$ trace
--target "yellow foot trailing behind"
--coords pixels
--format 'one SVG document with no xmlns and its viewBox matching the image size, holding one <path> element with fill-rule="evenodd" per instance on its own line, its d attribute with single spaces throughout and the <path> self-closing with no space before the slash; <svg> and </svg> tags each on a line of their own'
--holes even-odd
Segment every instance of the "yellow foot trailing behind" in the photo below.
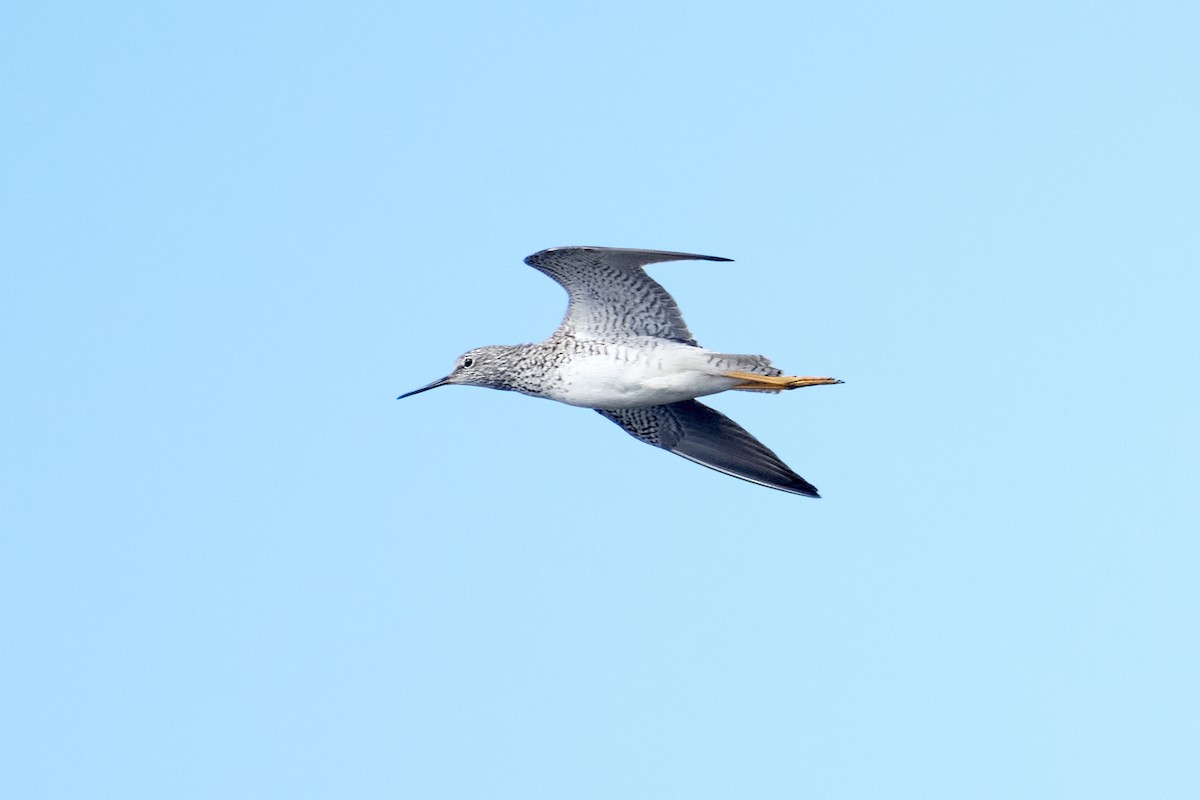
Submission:
<svg viewBox="0 0 1200 800">
<path fill-rule="evenodd" d="M 742 382 L 730 388 L 735 390 L 758 391 L 768 391 L 775 392 L 800 388 L 807 386 L 841 384 L 841 380 L 825 377 L 773 376 L 769 376 L 737 371 L 732 371 L 725 374 Z"/>
</svg>

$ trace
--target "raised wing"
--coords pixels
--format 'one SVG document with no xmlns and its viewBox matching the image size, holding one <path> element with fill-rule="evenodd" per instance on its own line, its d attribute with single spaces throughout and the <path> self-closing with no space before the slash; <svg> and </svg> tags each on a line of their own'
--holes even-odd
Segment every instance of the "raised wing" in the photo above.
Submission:
<svg viewBox="0 0 1200 800">
<path fill-rule="evenodd" d="M 817 489 L 783 463 L 779 457 L 740 426 L 724 415 L 694 400 L 689 400 L 671 404 L 619 410 L 597 410 L 601 415 L 615 422 L 635 438 L 726 474 L 764 486 L 809 497 L 819 497 Z"/>
<path fill-rule="evenodd" d="M 569 295 L 569 305 L 559 331 L 583 338 L 609 338 L 631 336 L 649 336 L 667 339 L 695 346 L 697 343 L 688 329 L 674 300 L 666 290 L 646 274 L 642 267 L 652 263 L 680 260 L 731 261 L 726 258 L 666 251 L 595 247 L 561 247 L 544 250 L 527 257 L 524 262 L 552 278 L 566 289 Z"/>
</svg>

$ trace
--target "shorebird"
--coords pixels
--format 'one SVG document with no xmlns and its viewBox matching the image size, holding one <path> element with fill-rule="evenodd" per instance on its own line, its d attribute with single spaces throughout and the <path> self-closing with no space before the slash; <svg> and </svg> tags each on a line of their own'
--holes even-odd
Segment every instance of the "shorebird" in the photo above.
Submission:
<svg viewBox="0 0 1200 800">
<path fill-rule="evenodd" d="M 677 260 L 731 261 L 726 258 L 668 251 L 597 247 L 560 247 L 539 251 L 524 261 L 561 285 L 569 295 L 568 309 L 558 329 L 542 343 L 478 347 L 460 355 L 451 374 L 400 396 L 398 400 L 445 385 L 461 384 L 513 391 L 595 410 L 637 439 L 723 473 L 767 487 L 804 496 L 819 497 L 816 488 L 787 466 L 778 456 L 731 419 L 694 399 L 730 390 L 773 392 L 843 382 L 834 378 L 785 376 L 765 356 L 728 354 L 700 347 L 685 323 L 673 297 L 644 271 L 644 265 Z"/>
</svg>

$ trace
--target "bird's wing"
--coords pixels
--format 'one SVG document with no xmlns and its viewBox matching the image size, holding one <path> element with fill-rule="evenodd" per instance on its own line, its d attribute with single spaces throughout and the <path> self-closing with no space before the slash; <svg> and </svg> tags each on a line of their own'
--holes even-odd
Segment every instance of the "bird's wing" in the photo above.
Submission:
<svg viewBox="0 0 1200 800">
<path fill-rule="evenodd" d="M 664 251 L 595 247 L 561 247 L 544 250 L 527 257 L 525 262 L 553 279 L 565 288 L 569 295 L 568 309 L 559 330 L 583 338 L 607 338 L 633 336 L 653 336 L 692 345 L 697 344 L 687 327 L 675 302 L 668 292 L 646 274 L 642 267 L 651 263 L 679 260 L 731 261 L 719 257 Z"/>
<path fill-rule="evenodd" d="M 819 497 L 816 488 L 793 471 L 775 454 L 740 426 L 724 415 L 694 400 L 688 400 L 671 404 L 619 410 L 597 410 L 601 415 L 615 422 L 635 438 L 726 474 L 768 487 L 811 497 Z"/>
</svg>

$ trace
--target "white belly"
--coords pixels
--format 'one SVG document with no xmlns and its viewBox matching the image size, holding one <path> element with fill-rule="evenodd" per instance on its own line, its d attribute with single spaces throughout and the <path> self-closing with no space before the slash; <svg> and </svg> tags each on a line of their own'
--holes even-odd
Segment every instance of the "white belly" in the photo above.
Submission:
<svg viewBox="0 0 1200 800">
<path fill-rule="evenodd" d="M 680 345 L 663 347 L 649 352 L 625 347 L 615 347 L 608 353 L 592 355 L 577 355 L 559 368 L 562 380 L 549 394 L 550 398 L 570 405 L 604 409 L 616 409 L 666 404 L 717 393 L 731 388 L 739 380 L 727 377 L 713 367 L 705 350 Z"/>
</svg>

